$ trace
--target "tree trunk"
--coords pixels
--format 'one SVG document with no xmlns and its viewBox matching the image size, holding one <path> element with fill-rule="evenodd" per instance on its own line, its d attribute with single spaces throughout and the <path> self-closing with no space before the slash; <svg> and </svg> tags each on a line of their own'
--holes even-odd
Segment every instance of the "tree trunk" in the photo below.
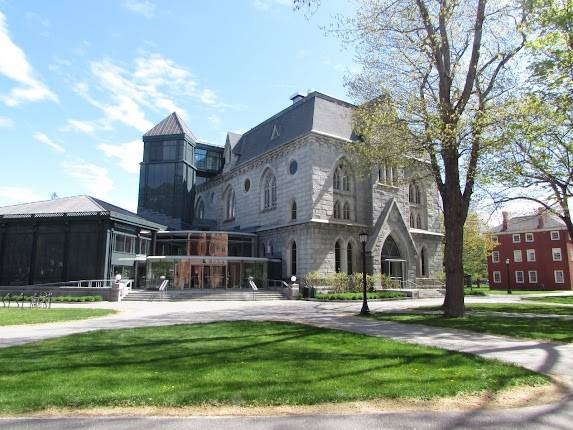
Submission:
<svg viewBox="0 0 573 430">
<path fill-rule="evenodd" d="M 446 275 L 446 294 L 444 302 L 444 310 L 446 316 L 455 317 L 462 317 L 464 314 L 464 287 L 463 254 L 463 230 L 464 220 L 457 211 L 451 209 L 449 216 L 447 214 L 444 219 L 445 229 L 445 241 L 444 256 Z"/>
</svg>

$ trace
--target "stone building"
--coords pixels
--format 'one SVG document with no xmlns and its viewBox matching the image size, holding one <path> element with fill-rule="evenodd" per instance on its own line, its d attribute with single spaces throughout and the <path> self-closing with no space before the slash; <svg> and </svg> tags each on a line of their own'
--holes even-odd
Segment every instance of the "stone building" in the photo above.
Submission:
<svg viewBox="0 0 573 430">
<path fill-rule="evenodd" d="M 363 173 L 345 150 L 346 144 L 357 139 L 352 130 L 352 104 L 313 91 L 306 96 L 294 95 L 290 106 L 241 135 L 228 133 L 224 149 L 224 166 L 221 172 L 195 187 L 195 220 L 215 230 L 256 233 L 258 240 L 257 257 L 281 258 L 283 279 L 295 274 L 299 277 L 313 271 L 325 274 L 336 272 L 362 272 L 360 232 L 367 232 L 366 257 L 367 271 L 375 274 L 383 273 L 410 283 L 424 283 L 426 279 L 435 278 L 442 269 L 442 236 L 440 232 L 439 197 L 426 163 L 422 161 L 407 170 L 388 165 Z"/>
</svg>

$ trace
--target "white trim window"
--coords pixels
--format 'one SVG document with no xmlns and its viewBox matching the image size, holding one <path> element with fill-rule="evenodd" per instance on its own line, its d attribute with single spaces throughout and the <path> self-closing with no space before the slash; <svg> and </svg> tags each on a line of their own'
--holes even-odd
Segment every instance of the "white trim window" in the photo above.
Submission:
<svg viewBox="0 0 573 430">
<path fill-rule="evenodd" d="M 493 271 L 493 282 L 496 283 L 501 283 L 501 272 L 499 271 Z"/>
<path fill-rule="evenodd" d="M 535 249 L 527 249 L 526 252 L 526 258 L 528 262 L 535 262 L 536 260 L 536 256 Z"/>
<path fill-rule="evenodd" d="M 492 254 L 492 263 L 499 263 L 500 261 L 500 252 L 498 251 L 493 251 Z"/>
<path fill-rule="evenodd" d="M 515 271 L 515 277 L 516 283 L 524 283 L 524 272 L 522 271 Z"/>
<path fill-rule="evenodd" d="M 512 237 L 513 243 L 520 243 L 521 241 L 521 235 L 519 234 L 513 234 Z"/>
<path fill-rule="evenodd" d="M 550 235 L 551 240 L 559 240 L 560 238 L 560 232 L 558 231 L 552 231 L 551 230 Z"/>
<path fill-rule="evenodd" d="M 553 261 L 562 261 L 562 255 L 561 248 L 552 248 L 552 255 Z"/>
<path fill-rule="evenodd" d="M 525 233 L 525 241 L 528 242 L 534 242 L 534 237 L 533 233 Z"/>
<path fill-rule="evenodd" d="M 554 274 L 555 283 L 559 283 L 560 284 L 564 283 L 564 274 L 563 270 L 556 270 L 555 269 Z"/>
<path fill-rule="evenodd" d="M 522 262 L 522 251 L 520 250 L 514 250 L 513 252 L 513 256 L 514 262 Z"/>
<path fill-rule="evenodd" d="M 528 271 L 528 279 L 530 284 L 537 284 L 538 282 L 537 271 Z"/>
</svg>

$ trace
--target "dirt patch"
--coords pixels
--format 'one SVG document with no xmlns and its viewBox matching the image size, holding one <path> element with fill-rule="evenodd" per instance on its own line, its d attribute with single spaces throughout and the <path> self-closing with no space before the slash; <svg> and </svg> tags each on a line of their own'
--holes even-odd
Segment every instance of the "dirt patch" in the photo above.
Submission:
<svg viewBox="0 0 573 430">
<path fill-rule="evenodd" d="M 560 384 L 554 384 L 535 387 L 516 387 L 496 392 L 484 392 L 478 395 L 461 395 L 451 398 L 442 398 L 430 400 L 397 399 L 387 400 L 373 400 L 367 401 L 294 406 L 290 405 L 272 406 L 235 406 L 231 405 L 223 406 L 211 405 L 176 407 L 121 407 L 78 409 L 48 409 L 24 415 L 45 417 L 80 416 L 268 416 L 360 414 L 386 412 L 452 411 L 458 411 L 482 409 L 504 409 L 538 405 L 555 402 L 563 398 L 569 392 Z"/>
</svg>

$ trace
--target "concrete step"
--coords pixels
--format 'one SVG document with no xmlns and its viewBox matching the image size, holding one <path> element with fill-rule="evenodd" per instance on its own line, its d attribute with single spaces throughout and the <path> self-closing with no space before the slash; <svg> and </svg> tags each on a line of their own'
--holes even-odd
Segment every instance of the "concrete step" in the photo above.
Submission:
<svg viewBox="0 0 573 430">
<path fill-rule="evenodd" d="M 422 289 L 417 289 L 418 294 L 418 298 L 440 298 L 444 297 L 445 293 L 445 289 L 433 289 L 426 288 Z"/>
<path fill-rule="evenodd" d="M 202 300 L 218 300 L 222 301 L 227 300 L 284 300 L 285 297 L 281 291 L 270 291 L 260 290 L 254 294 L 252 291 L 244 290 L 185 290 L 175 290 L 163 292 L 156 291 L 136 290 L 132 290 L 122 299 L 125 301 L 169 301 Z"/>
</svg>

